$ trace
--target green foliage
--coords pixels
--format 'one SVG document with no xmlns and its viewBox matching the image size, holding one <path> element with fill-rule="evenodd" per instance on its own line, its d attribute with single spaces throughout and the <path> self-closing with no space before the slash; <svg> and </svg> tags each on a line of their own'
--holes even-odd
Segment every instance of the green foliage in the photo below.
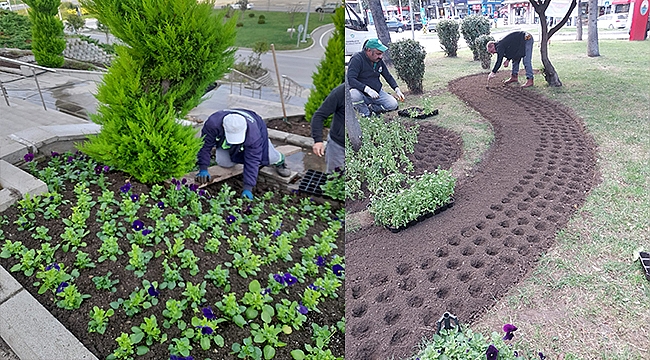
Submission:
<svg viewBox="0 0 650 360">
<path fill-rule="evenodd" d="M 65 19 L 67 23 L 66 25 L 68 29 L 75 33 L 76 33 L 85 26 L 85 21 L 82 17 L 75 14 L 67 14 L 65 18 Z"/>
<path fill-rule="evenodd" d="M 66 43 L 63 31 L 63 24 L 57 16 L 60 0 L 26 0 L 25 3 L 30 7 L 28 12 L 32 25 L 32 51 L 38 64 L 47 67 L 59 67 L 64 64 L 64 59 L 62 55 Z"/>
<path fill-rule="evenodd" d="M 411 39 L 403 39 L 389 44 L 391 57 L 399 78 L 405 81 L 412 94 L 421 94 L 423 90 L 422 83 L 425 71 L 425 66 L 424 62 L 426 55 L 426 49 L 418 42 Z"/>
<path fill-rule="evenodd" d="M 0 33 L 0 48 L 31 49 L 31 38 L 32 29 L 30 18 L 11 11 L 4 11 L 0 10 L 0 29 L 3 29 Z"/>
<path fill-rule="evenodd" d="M 116 46 L 117 56 L 98 90 L 97 97 L 100 104 L 92 120 L 102 125 L 102 131 L 81 146 L 82 150 L 98 161 L 131 174 L 140 182 L 153 183 L 183 175 L 194 167 L 201 142 L 192 128 L 178 124 L 175 119 L 182 118 L 200 102 L 205 89 L 224 74 L 233 63 L 235 30 L 233 21 L 223 21 L 223 13 L 213 13 L 212 4 L 190 0 L 157 0 L 135 1 L 91 0 L 83 4 L 125 44 Z"/>
<path fill-rule="evenodd" d="M 493 41 L 495 40 L 493 36 L 484 34 L 479 36 L 475 41 L 475 44 L 479 54 L 479 59 L 481 62 L 481 67 L 484 69 L 489 69 L 491 62 L 492 54 L 487 51 L 486 46 L 489 41 Z"/>
<path fill-rule="evenodd" d="M 459 24 L 452 20 L 443 20 L 438 23 L 436 27 L 439 38 L 440 43 L 443 50 L 448 57 L 457 57 L 458 43 L 460 37 L 459 30 Z"/>
<path fill-rule="evenodd" d="M 461 25 L 461 31 L 464 39 L 473 53 L 474 61 L 479 60 L 480 50 L 481 50 L 476 41 L 479 36 L 484 35 L 490 35 L 491 24 L 489 20 L 483 16 L 479 15 L 470 15 L 464 19 Z"/>
<path fill-rule="evenodd" d="M 470 328 L 463 328 L 461 332 L 455 329 L 446 330 L 446 329 L 441 330 L 439 334 L 435 334 L 431 342 L 422 350 L 418 353 L 417 357 L 424 360 L 445 359 L 456 359 L 461 360 L 468 359 L 485 359 L 488 348 L 491 344 L 498 352 L 498 360 L 512 360 L 525 359 L 524 352 L 520 349 L 516 343 L 514 344 L 509 341 L 504 340 L 500 334 L 493 332 L 490 337 L 485 337 L 480 333 L 473 332 Z"/>
<path fill-rule="evenodd" d="M 312 78 L 315 89 L 311 91 L 305 107 L 305 120 L 310 121 L 312 116 L 321 105 L 324 100 L 334 88 L 344 82 L 345 71 L 344 56 L 344 8 L 340 6 L 332 17 L 335 27 L 326 49 L 325 56 L 321 62 L 317 67 L 317 71 L 313 73 Z M 329 127 L 331 123 L 331 116 L 323 122 L 325 127 Z"/>
</svg>

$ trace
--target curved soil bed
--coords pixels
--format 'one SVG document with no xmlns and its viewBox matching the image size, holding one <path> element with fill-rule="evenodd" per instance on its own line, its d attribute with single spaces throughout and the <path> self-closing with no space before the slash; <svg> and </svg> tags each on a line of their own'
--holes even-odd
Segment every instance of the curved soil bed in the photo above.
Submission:
<svg viewBox="0 0 650 360">
<path fill-rule="evenodd" d="M 522 89 L 515 87 L 477 88 L 476 84 L 484 81 L 484 74 L 457 79 L 449 84 L 449 89 L 492 123 L 495 130 L 494 144 L 472 177 L 464 180 L 457 186 L 454 207 L 397 234 L 377 226 L 346 235 L 346 309 L 347 315 L 346 356 L 358 360 L 396 358 L 413 355 L 420 340 L 435 333 L 436 323 L 445 311 L 451 312 L 464 324 L 479 317 L 535 266 L 539 256 L 553 245 L 556 231 L 564 226 L 574 211 L 582 205 L 587 193 L 597 181 L 595 169 L 596 150 L 593 141 L 583 128 L 582 122 L 572 111 L 537 94 L 534 89 Z"/>
<path fill-rule="evenodd" d="M 460 158 L 462 151 L 462 140 L 458 134 L 426 121 L 418 121 L 419 131 L 417 141 L 414 147 L 415 152 L 407 156 L 414 166 L 413 178 L 421 175 L 426 171 L 433 172 L 439 167 L 443 169 L 450 169 L 454 162 Z M 364 182 L 362 189 L 366 195 L 364 199 L 351 201 L 346 201 L 346 213 L 353 213 L 365 210 L 369 202 L 369 193 Z M 405 118 L 399 117 L 388 121 L 400 121 Z M 409 126 L 414 123 L 410 121 L 405 121 L 405 126 Z"/>
</svg>

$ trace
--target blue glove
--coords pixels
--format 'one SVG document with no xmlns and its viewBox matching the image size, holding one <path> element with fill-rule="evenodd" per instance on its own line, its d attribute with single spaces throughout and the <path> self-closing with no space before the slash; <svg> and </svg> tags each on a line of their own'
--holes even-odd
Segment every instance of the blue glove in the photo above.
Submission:
<svg viewBox="0 0 650 360">
<path fill-rule="evenodd" d="M 200 184 L 204 184 L 209 182 L 211 181 L 211 177 L 207 170 L 207 169 L 203 170 L 200 170 L 196 176 L 195 181 L 196 182 Z"/>
<path fill-rule="evenodd" d="M 253 195 L 251 191 L 246 189 L 242 191 L 242 197 L 248 198 L 249 200 L 253 200 Z"/>
</svg>

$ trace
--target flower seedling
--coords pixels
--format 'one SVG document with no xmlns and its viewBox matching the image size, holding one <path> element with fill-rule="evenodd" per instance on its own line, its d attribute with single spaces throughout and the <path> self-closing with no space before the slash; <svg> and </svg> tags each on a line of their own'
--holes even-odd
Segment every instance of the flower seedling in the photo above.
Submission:
<svg viewBox="0 0 650 360">
<path fill-rule="evenodd" d="M 127 254 L 130 256 L 129 261 L 129 265 L 126 266 L 126 269 L 129 270 L 134 271 L 135 275 L 139 277 L 142 277 L 146 271 L 146 266 L 153 256 L 153 252 L 151 251 L 144 252 L 140 246 L 136 244 L 132 244 L 132 250 Z"/>
<path fill-rule="evenodd" d="M 49 265 L 42 270 L 36 273 L 36 277 L 41 280 L 34 283 L 33 286 L 40 286 L 38 292 L 39 294 L 43 294 L 48 290 L 55 292 L 59 285 L 63 283 L 72 280 L 74 275 L 78 276 L 79 272 L 75 269 L 71 274 L 67 274 L 65 270 L 65 266 L 61 266 L 56 262 Z"/>
<path fill-rule="evenodd" d="M 88 253 L 82 252 L 84 251 L 79 250 L 76 254 L 76 260 L 74 264 L 77 268 L 82 269 L 91 268 L 95 268 L 95 265 Z"/>
<path fill-rule="evenodd" d="M 300 305 L 295 301 L 290 301 L 286 299 L 282 299 L 281 302 L 275 304 L 277 318 L 282 324 L 290 326 L 297 330 L 301 329 L 303 324 L 307 319 L 306 315 L 298 311 Z M 282 329 L 286 333 L 291 333 L 290 327 L 288 330 Z"/>
<path fill-rule="evenodd" d="M 180 267 L 185 269 L 189 269 L 190 275 L 194 276 L 199 273 L 198 261 L 201 260 L 196 256 L 195 256 L 193 250 L 186 249 L 178 255 L 181 261 Z"/>
<path fill-rule="evenodd" d="M 229 292 L 231 287 L 229 281 L 229 269 L 221 269 L 221 265 L 217 265 L 214 270 L 208 270 L 206 275 L 203 277 L 207 280 L 211 280 L 214 285 L 218 287 L 223 287 L 223 292 Z"/>
<path fill-rule="evenodd" d="M 96 332 L 103 335 L 107 328 L 108 324 L 109 318 L 115 314 L 113 309 L 104 310 L 96 306 L 94 306 L 89 315 L 91 320 L 88 324 L 88 332 Z"/>
<path fill-rule="evenodd" d="M 118 344 L 118 348 L 114 350 L 114 352 L 107 357 L 107 360 L 111 360 L 132 359 L 135 352 L 134 348 L 135 344 L 131 339 L 128 334 L 124 333 L 120 333 L 122 334 L 115 340 Z"/>
<path fill-rule="evenodd" d="M 187 357 L 189 356 L 190 352 L 193 348 L 191 344 L 189 339 L 185 337 L 180 339 L 176 338 L 172 339 L 172 343 L 169 345 L 168 349 L 172 355 Z"/>
<path fill-rule="evenodd" d="M 236 354 L 238 358 L 245 359 L 249 358 L 254 359 L 261 359 L 263 355 L 262 351 L 259 347 L 255 346 L 251 337 L 246 337 L 248 338 L 243 339 L 242 344 L 236 343 L 238 342 L 233 343 L 232 348 L 232 354 Z"/>
<path fill-rule="evenodd" d="M 171 290 L 174 289 L 178 285 L 182 287 L 184 286 L 183 279 L 181 273 L 177 264 L 173 262 L 169 264 L 167 259 L 164 259 L 162 263 L 163 269 L 163 281 L 160 285 L 160 289 L 165 289 L 167 288 Z"/>
<path fill-rule="evenodd" d="M 166 319 L 163 324 L 163 327 L 168 328 L 172 325 L 182 321 L 183 311 L 187 308 L 187 301 L 185 300 L 180 301 L 173 299 L 169 299 L 166 303 L 166 307 L 163 311 L 163 315 Z M 185 328 L 184 321 L 182 326 L 178 326 Z"/>
<path fill-rule="evenodd" d="M 109 271 L 105 274 L 106 275 L 93 277 L 92 280 L 95 284 L 96 288 L 99 290 L 107 290 L 112 292 L 116 292 L 117 290 L 115 286 L 115 285 L 119 283 L 119 279 L 112 280 L 110 277 L 113 273 Z"/>
<path fill-rule="evenodd" d="M 282 329 L 279 327 L 265 323 L 261 326 L 255 323 L 251 323 L 251 334 L 255 343 L 262 344 L 266 344 L 263 349 L 263 354 L 265 359 L 271 359 L 275 356 L 276 352 L 276 348 L 283 347 L 287 345 L 287 344 L 279 340 L 278 334 L 282 333 Z"/>
<path fill-rule="evenodd" d="M 59 287 L 56 292 L 58 297 L 63 298 L 57 302 L 57 306 L 63 308 L 67 310 L 74 310 L 79 308 L 83 300 L 92 297 L 88 294 L 81 294 L 78 290 L 75 284 L 70 284 L 61 291 L 59 291 Z"/>
<path fill-rule="evenodd" d="M 247 322 L 241 314 L 246 310 L 246 307 L 239 305 L 237 301 L 236 294 L 232 292 L 228 294 L 224 294 L 222 300 L 216 303 L 217 308 L 220 310 L 238 326 L 243 328 L 243 327 Z"/>
<path fill-rule="evenodd" d="M 102 244 L 98 250 L 100 256 L 97 261 L 100 263 L 108 259 L 112 261 L 117 261 L 117 256 L 123 254 L 123 251 L 120 249 L 117 238 L 114 236 L 109 236 L 103 239 Z"/>
<path fill-rule="evenodd" d="M 248 319 L 255 319 L 261 310 L 262 313 L 261 318 L 266 323 L 270 322 L 274 314 L 274 310 L 272 306 L 268 305 L 273 299 L 267 293 L 262 291 L 260 284 L 258 280 L 254 280 L 249 283 L 249 291 L 245 293 L 242 299 L 242 303 L 248 306 L 245 312 Z"/>
<path fill-rule="evenodd" d="M 208 312 L 208 316 L 204 316 L 200 318 L 196 316 L 192 317 L 191 323 L 193 328 L 189 328 L 183 332 L 184 336 L 188 338 L 198 340 L 200 345 L 203 350 L 209 350 L 211 342 L 213 342 L 219 347 L 223 347 L 225 344 L 224 338 L 216 332 L 219 323 L 226 321 L 224 318 L 216 318 L 209 308 L 205 308 L 202 311 L 204 315 Z M 205 310 L 209 309 L 209 311 Z"/>
<path fill-rule="evenodd" d="M 131 327 L 132 332 L 131 339 L 136 344 L 140 343 L 144 339 L 144 345 L 138 347 L 137 355 L 142 355 L 148 352 L 150 347 L 156 342 L 163 343 L 167 340 L 167 334 L 162 332 L 159 327 L 155 315 L 148 317 L 144 317 L 143 322 L 137 327 Z"/>
<path fill-rule="evenodd" d="M 182 294 L 186 297 L 187 302 L 189 303 L 192 308 L 196 308 L 205 301 L 206 287 L 206 283 L 204 280 L 202 283 L 195 285 L 190 282 L 186 282 L 186 287 Z"/>
</svg>

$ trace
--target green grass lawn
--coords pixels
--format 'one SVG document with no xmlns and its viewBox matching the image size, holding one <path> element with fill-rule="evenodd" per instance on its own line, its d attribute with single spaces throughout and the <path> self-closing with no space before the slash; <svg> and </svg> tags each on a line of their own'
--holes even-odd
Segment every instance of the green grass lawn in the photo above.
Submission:
<svg viewBox="0 0 650 360">
<path fill-rule="evenodd" d="M 243 13 L 236 11 L 234 16 L 239 16 L 239 22 L 243 23 L 243 26 L 237 28 L 237 35 L 235 45 L 239 47 L 251 48 L 258 41 L 264 41 L 270 44 L 275 44 L 276 50 L 288 50 L 297 49 L 296 45 L 297 41 L 297 32 L 291 37 L 287 30 L 292 27 L 292 23 L 291 14 L 284 12 L 274 12 L 253 10 L 249 10 Z M 318 27 L 332 22 L 332 14 L 324 14 L 321 20 L 319 14 L 312 13 L 309 17 L 308 33 Z M 305 25 L 305 13 L 295 13 L 293 20 L 293 28 L 297 29 L 300 24 Z M 306 48 L 312 44 L 312 39 L 307 39 L 306 43 L 301 42 L 299 48 Z M 265 24 L 258 24 L 259 15 L 265 15 Z M 254 14 L 256 17 L 249 17 L 249 14 Z"/>
<path fill-rule="evenodd" d="M 504 323 L 513 323 L 520 329 L 515 333 L 516 347 L 530 359 L 537 359 L 537 352 L 542 351 L 550 359 L 647 359 L 650 353 L 650 339 L 648 335 L 650 319 L 650 283 L 644 278 L 635 253 L 641 249 L 650 250 L 650 53 L 650 41 L 603 40 L 599 42 L 600 57 L 586 56 L 586 41 L 554 41 L 549 46 L 549 56 L 563 83 L 561 88 L 548 88 L 541 74 L 536 76 L 536 85 L 529 91 L 536 91 L 575 110 L 576 114 L 584 120 L 587 132 L 593 136 L 598 146 L 597 172 L 601 181 L 589 194 L 584 205 L 574 215 L 564 229 L 557 234 L 557 244 L 542 256 L 536 269 L 521 283 L 514 288 L 480 319 L 470 326 L 488 336 L 492 332 L 501 332 Z M 484 133 L 472 134 L 482 129 L 477 124 L 475 113 L 461 104 L 445 88 L 449 80 L 471 73 L 489 72 L 472 60 L 470 50 L 458 51 L 458 58 L 446 58 L 441 52 L 428 55 L 424 85 L 426 96 L 436 95 L 441 101 L 440 105 L 457 108 L 469 116 L 450 119 L 439 118 L 442 126 L 462 131 L 463 139 L 472 138 L 473 142 L 464 144 L 474 154 L 489 145 L 489 127 L 484 127 Z M 536 45 L 533 55 L 533 67 L 538 70 L 541 66 L 539 49 Z M 421 99 L 412 95 L 407 101 L 416 105 Z M 473 129 L 471 134 L 462 128 Z"/>
</svg>

